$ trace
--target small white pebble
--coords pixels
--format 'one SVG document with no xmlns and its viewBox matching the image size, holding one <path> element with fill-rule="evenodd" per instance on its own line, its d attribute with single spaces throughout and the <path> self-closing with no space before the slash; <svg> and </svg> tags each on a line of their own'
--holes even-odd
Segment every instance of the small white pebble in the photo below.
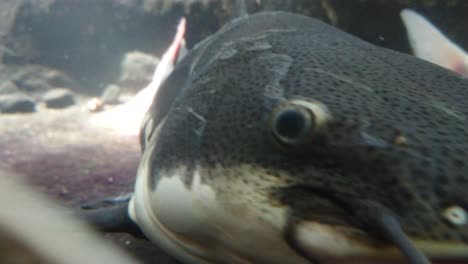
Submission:
<svg viewBox="0 0 468 264">
<path fill-rule="evenodd" d="M 89 100 L 87 104 L 87 109 L 91 112 L 98 112 L 102 110 L 103 110 L 104 104 L 101 99 L 97 98 L 93 98 Z"/>
</svg>

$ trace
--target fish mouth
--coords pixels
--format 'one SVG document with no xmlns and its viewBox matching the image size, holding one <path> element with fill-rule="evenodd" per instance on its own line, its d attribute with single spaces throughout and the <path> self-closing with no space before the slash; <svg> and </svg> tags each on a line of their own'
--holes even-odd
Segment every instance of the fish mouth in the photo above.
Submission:
<svg viewBox="0 0 468 264">
<path fill-rule="evenodd" d="M 437 241 L 408 236 L 400 224 L 397 217 L 391 210 L 376 202 L 364 200 L 360 201 L 344 201 L 330 195 L 329 192 L 325 193 L 321 190 L 309 187 L 296 187 L 288 194 L 301 192 L 316 195 L 328 203 L 323 203 L 327 208 L 336 207 L 328 211 L 326 216 L 306 215 L 290 215 L 285 233 L 285 237 L 289 244 L 293 248 L 303 256 L 315 263 L 403 263 L 418 264 L 441 263 L 468 263 L 468 245 L 458 241 Z M 290 204 L 292 211 L 299 209 L 303 212 L 305 210 L 318 212 L 310 208 L 294 208 L 294 204 Z"/>
<path fill-rule="evenodd" d="M 313 263 L 341 264 L 348 263 L 364 264 L 389 263 L 400 263 L 421 264 L 425 263 L 456 264 L 468 263 L 468 247 L 464 245 L 452 243 L 438 243 L 408 238 L 407 242 L 414 246 L 409 249 L 401 249 L 401 245 L 396 245 L 389 242 L 377 242 L 363 231 L 352 227 L 337 226 L 314 222 L 299 222 L 290 231 L 288 241 L 292 247 L 302 255 Z"/>
</svg>

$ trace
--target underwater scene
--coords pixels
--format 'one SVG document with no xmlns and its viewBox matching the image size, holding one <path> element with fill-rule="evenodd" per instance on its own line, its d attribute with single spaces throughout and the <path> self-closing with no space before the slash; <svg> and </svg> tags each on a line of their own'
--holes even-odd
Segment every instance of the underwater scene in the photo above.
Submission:
<svg viewBox="0 0 468 264">
<path fill-rule="evenodd" d="M 0 264 L 143 263 L 173 264 L 218 263 L 326 264 L 351 263 L 468 264 L 468 53 L 468 1 L 454 0 L 37 0 L 0 0 L 0 201 Z"/>
</svg>

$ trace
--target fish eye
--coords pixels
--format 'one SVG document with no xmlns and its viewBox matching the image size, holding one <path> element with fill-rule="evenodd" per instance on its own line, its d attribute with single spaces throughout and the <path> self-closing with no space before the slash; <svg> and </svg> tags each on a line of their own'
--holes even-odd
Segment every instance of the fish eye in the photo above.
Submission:
<svg viewBox="0 0 468 264">
<path fill-rule="evenodd" d="M 444 210 L 442 214 L 444 218 L 452 224 L 456 226 L 462 226 L 467 224 L 468 218 L 467 212 L 461 207 L 457 205 L 453 205 L 448 207 Z"/>
<path fill-rule="evenodd" d="M 274 117 L 273 124 L 273 132 L 276 138 L 281 142 L 287 144 L 296 144 L 300 143 L 307 134 L 314 122 L 314 115 L 308 112 L 303 109 L 297 108 L 296 109 L 291 107 L 280 110 Z"/>
<path fill-rule="evenodd" d="M 325 107 L 317 102 L 310 102 L 298 100 L 292 100 L 283 103 L 274 110 L 272 117 L 272 124 L 271 124 L 273 135 L 278 142 L 284 145 L 294 146 L 304 143 L 309 140 L 320 127 L 328 117 L 328 112 Z"/>
</svg>

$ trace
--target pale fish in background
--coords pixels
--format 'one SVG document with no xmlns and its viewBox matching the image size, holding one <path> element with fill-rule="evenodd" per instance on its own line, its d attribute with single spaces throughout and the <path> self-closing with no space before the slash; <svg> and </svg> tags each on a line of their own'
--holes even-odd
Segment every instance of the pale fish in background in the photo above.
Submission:
<svg viewBox="0 0 468 264">
<path fill-rule="evenodd" d="M 415 56 L 446 68 L 464 76 L 468 76 L 468 55 L 463 49 L 451 41 L 439 30 L 425 18 L 416 12 L 409 9 L 404 9 L 401 13 L 401 17 L 406 28 L 409 41 Z"/>
<path fill-rule="evenodd" d="M 138 135 L 143 117 L 151 104 L 156 93 L 161 84 L 173 70 L 176 63 L 182 59 L 187 53 L 184 36 L 185 36 L 186 26 L 186 19 L 182 18 L 178 25 L 177 32 L 172 43 L 163 55 L 161 60 L 155 70 L 151 83 L 149 84 L 126 103 L 111 110 L 94 115 L 90 120 L 93 125 L 111 128 L 121 135 L 125 135 L 134 136 Z"/>
</svg>

